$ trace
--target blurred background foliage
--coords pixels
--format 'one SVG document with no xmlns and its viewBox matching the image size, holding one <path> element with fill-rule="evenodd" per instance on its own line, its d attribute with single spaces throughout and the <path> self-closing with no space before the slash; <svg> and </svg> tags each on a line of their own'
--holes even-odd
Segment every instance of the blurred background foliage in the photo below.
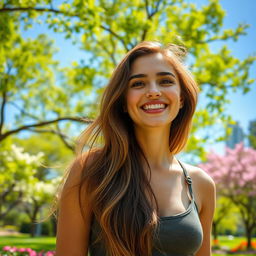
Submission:
<svg viewBox="0 0 256 256">
<path fill-rule="evenodd" d="M 198 83 L 201 91 L 206 99 L 206 105 L 197 109 L 187 152 L 202 161 L 206 160 L 205 145 L 215 141 L 223 140 L 226 134 L 226 128 L 233 118 L 224 111 L 229 102 L 228 93 L 238 91 L 244 94 L 249 92 L 254 81 L 249 71 L 256 59 L 253 54 L 241 60 L 233 56 L 228 44 L 229 40 L 236 41 L 245 34 L 249 24 L 237 24 L 236 29 L 223 29 L 225 11 L 218 0 L 211 0 L 199 8 L 190 1 L 176 0 L 100 0 L 96 1 L 70 0 L 62 1 L 42 0 L 0 0 L 0 142 L 1 162 L 0 173 L 1 189 L 0 212 L 2 216 L 0 225 L 12 224 L 24 227 L 35 220 L 49 205 L 49 197 L 40 192 L 40 186 L 48 187 L 49 195 L 53 195 L 52 185 L 56 187 L 56 178 L 64 170 L 66 165 L 72 158 L 74 151 L 74 142 L 79 133 L 90 123 L 97 114 L 100 96 L 114 68 L 124 54 L 141 41 L 148 40 L 159 41 L 164 44 L 173 43 L 185 46 L 189 52 L 186 62 Z M 57 34 L 63 35 L 85 54 L 82 59 L 66 66 L 56 60 L 54 56 L 58 50 L 54 43 L 54 39 L 43 33 L 34 38 L 24 38 L 22 32 L 32 28 L 38 23 Z M 239 223 L 235 214 L 227 220 L 222 220 L 221 231 L 230 229 L 232 223 Z M 215 222 L 218 223 L 225 205 L 225 198 L 219 198 Z M 205 129 L 210 131 L 216 123 L 220 123 L 223 128 L 223 134 L 201 133 Z M 216 42 L 223 42 L 218 51 L 213 51 L 210 46 Z M 8 116 L 12 118 L 12 122 L 7 122 Z M 35 235 L 33 227 L 30 234 Z"/>
<path fill-rule="evenodd" d="M 249 56 L 243 60 L 235 58 L 225 42 L 229 40 L 237 41 L 239 37 L 245 34 L 249 24 L 238 24 L 235 29 L 223 29 L 223 22 L 226 14 L 218 0 L 212 0 L 199 8 L 191 2 L 178 0 L 140 1 L 135 0 L 121 1 L 12 1 L 1 1 L 0 8 L 1 43 L 0 48 L 1 95 L 2 103 L 1 108 L 0 141 L 25 130 L 55 134 L 63 141 L 68 148 L 73 149 L 74 130 L 74 126 L 81 130 L 85 126 L 74 122 L 84 118 L 87 123 L 96 115 L 100 95 L 115 66 L 127 51 L 143 40 L 157 40 L 164 44 L 172 42 L 187 47 L 189 53 L 187 62 L 207 100 L 206 108 L 198 109 L 195 119 L 190 143 L 187 150 L 202 157 L 204 156 L 204 144 L 210 140 L 214 141 L 223 139 L 225 132 L 221 135 L 201 136 L 197 138 L 201 129 L 209 128 L 221 120 L 224 127 L 232 120 L 225 112 L 225 108 L 228 103 L 228 92 L 235 91 L 248 92 L 254 80 L 250 76 L 249 69 L 255 60 L 255 56 Z M 56 33 L 64 34 L 66 39 L 69 40 L 87 54 L 80 62 L 73 62 L 70 66 L 64 67 L 54 59 L 54 54 L 57 50 L 52 39 L 43 34 L 34 39 L 22 37 L 21 29 L 28 30 L 37 23 L 41 23 Z M 15 127 L 9 127 L 5 122 L 6 109 L 9 104 L 16 108 Z M 217 41 L 223 41 L 223 46 L 216 52 L 211 51 L 211 44 Z"/>
</svg>

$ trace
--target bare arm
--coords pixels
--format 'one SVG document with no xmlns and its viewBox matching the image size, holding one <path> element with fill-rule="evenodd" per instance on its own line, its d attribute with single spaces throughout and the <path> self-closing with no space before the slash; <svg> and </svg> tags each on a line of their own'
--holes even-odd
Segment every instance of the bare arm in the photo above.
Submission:
<svg viewBox="0 0 256 256">
<path fill-rule="evenodd" d="M 212 255 L 211 252 L 211 231 L 213 218 L 215 207 L 215 186 L 214 182 L 204 171 L 200 170 L 198 174 L 197 180 L 198 186 L 197 184 L 198 190 L 198 198 L 200 198 L 201 205 L 201 209 L 199 215 L 203 231 L 203 240 L 202 245 L 198 252 L 197 251 L 196 256 L 208 256 Z"/>
<path fill-rule="evenodd" d="M 80 177 L 82 169 L 82 158 L 78 158 L 73 164 L 66 182 L 64 186 L 59 204 L 59 211 L 57 229 L 57 233 L 56 256 L 84 256 L 88 254 L 88 245 L 90 229 L 91 217 L 92 216 L 90 203 L 89 202 L 89 198 L 84 194 L 83 199 L 84 205 L 81 206 L 85 209 L 84 219 L 79 206 L 79 189 Z"/>
</svg>

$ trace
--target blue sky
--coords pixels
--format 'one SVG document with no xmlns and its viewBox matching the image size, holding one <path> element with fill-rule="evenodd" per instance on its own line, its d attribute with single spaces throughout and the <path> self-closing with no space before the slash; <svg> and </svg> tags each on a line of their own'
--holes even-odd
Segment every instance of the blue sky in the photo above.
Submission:
<svg viewBox="0 0 256 256">
<path fill-rule="evenodd" d="M 221 2 L 224 9 L 226 10 L 227 14 L 224 25 L 227 27 L 233 27 L 237 24 L 242 22 L 247 23 L 251 25 L 248 31 L 248 35 L 241 37 L 239 41 L 234 43 L 232 42 L 229 43 L 229 47 L 233 50 L 234 55 L 242 59 L 246 57 L 251 54 L 256 54 L 256 16 L 255 18 L 256 10 L 256 1 L 252 0 L 242 0 L 244 1 L 236 0 L 222 0 Z M 256 83 L 252 84 L 252 89 L 247 95 L 242 95 L 239 93 L 229 95 L 232 102 L 228 107 L 228 112 L 232 115 L 235 120 L 239 121 L 244 130 L 246 130 L 248 126 L 249 121 L 256 118 L 256 110 L 255 112 L 256 104 L 255 105 L 256 98 Z M 251 69 L 251 74 L 253 78 L 256 78 L 256 65 L 255 63 Z"/>
<path fill-rule="evenodd" d="M 234 28 L 240 23 L 247 23 L 251 25 L 247 31 L 248 35 L 241 37 L 237 42 L 227 41 L 228 46 L 236 57 L 243 59 L 252 54 L 256 54 L 256 20 L 255 16 L 256 12 L 256 0 L 219 0 L 222 6 L 226 12 L 226 16 L 224 20 L 224 25 L 223 29 Z M 239 122 L 246 133 L 248 126 L 250 120 L 256 119 L 255 103 L 256 99 L 256 83 L 254 83 L 250 92 L 245 95 L 241 93 L 230 93 L 229 97 L 232 103 L 227 108 L 227 113 L 231 115 L 233 119 Z M 48 30 L 46 26 L 42 24 L 43 25 L 38 25 L 27 31 L 23 32 L 23 37 L 36 37 L 40 33 L 47 33 L 49 37 L 55 40 L 55 44 L 59 51 L 55 56 L 56 59 L 65 66 L 66 66 L 73 61 L 78 61 L 86 57 L 85 53 L 80 51 L 77 45 L 72 45 L 70 40 L 65 40 L 63 36 Z M 199 6 L 208 2 L 207 0 L 189 0 Z M 251 76 L 256 79 L 256 65 L 255 63 L 251 70 Z M 218 43 L 213 45 L 213 49 L 218 47 Z"/>
<path fill-rule="evenodd" d="M 240 23 L 245 23 L 250 24 L 250 28 L 246 30 L 249 33 L 245 36 L 241 36 L 237 42 L 228 41 L 228 46 L 232 51 L 233 55 L 239 58 L 239 59 L 243 59 L 252 54 L 256 55 L 256 20 L 255 16 L 256 12 L 256 1 L 252 0 L 220 0 L 221 5 L 226 12 L 226 16 L 224 20 L 224 29 L 229 28 L 234 28 Z M 227 113 L 231 115 L 233 119 L 239 122 L 245 132 L 247 132 L 248 126 L 250 120 L 256 119 L 256 111 L 254 110 L 256 107 L 256 83 L 254 83 L 250 92 L 244 95 L 240 92 L 236 93 L 230 93 L 229 97 L 231 102 L 227 107 Z M 256 78 L 256 64 L 254 64 L 250 71 L 251 77 Z M 208 1 L 202 0 L 190 0 L 200 6 Z M 212 48 L 214 49 L 218 44 Z"/>
</svg>

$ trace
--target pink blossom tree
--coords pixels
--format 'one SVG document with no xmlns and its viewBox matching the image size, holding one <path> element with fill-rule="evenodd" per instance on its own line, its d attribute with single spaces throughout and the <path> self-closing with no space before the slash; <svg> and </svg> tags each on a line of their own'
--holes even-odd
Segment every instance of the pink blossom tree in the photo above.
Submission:
<svg viewBox="0 0 256 256">
<path fill-rule="evenodd" d="M 251 240 L 253 231 L 256 227 L 256 150 L 251 148 L 245 148 L 242 142 L 233 149 L 227 148 L 224 156 L 220 155 L 212 151 L 207 157 L 207 162 L 200 164 L 200 167 L 206 171 L 214 180 L 216 184 L 218 194 L 228 198 L 237 206 L 245 228 L 247 240 L 247 248 L 251 249 Z"/>
</svg>

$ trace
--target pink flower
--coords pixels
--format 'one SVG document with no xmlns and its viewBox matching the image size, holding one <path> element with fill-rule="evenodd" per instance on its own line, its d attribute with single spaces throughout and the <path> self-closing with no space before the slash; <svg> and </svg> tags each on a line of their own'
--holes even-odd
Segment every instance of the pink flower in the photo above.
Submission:
<svg viewBox="0 0 256 256">
<path fill-rule="evenodd" d="M 48 251 L 46 254 L 46 256 L 54 256 L 55 254 L 55 252 L 53 251 Z"/>
<path fill-rule="evenodd" d="M 29 256 L 37 256 L 37 253 L 35 251 L 31 250 L 29 253 Z"/>
<path fill-rule="evenodd" d="M 4 246 L 2 250 L 4 251 L 8 251 L 13 247 L 9 246 Z"/>
<path fill-rule="evenodd" d="M 242 143 L 237 145 L 234 149 L 226 148 L 226 154 L 222 156 L 212 151 L 210 153 L 207 157 L 207 162 L 199 165 L 202 169 L 206 171 L 213 179 L 216 183 L 217 191 L 227 194 L 227 192 L 231 195 L 235 196 L 240 195 L 248 196 L 248 191 L 255 191 L 256 167 L 256 150 L 249 148 L 245 148 Z M 255 196 L 256 193 L 250 192 L 250 196 Z"/>
<path fill-rule="evenodd" d="M 53 256 L 55 255 L 55 251 L 49 251 L 45 253 L 43 250 L 39 252 L 38 253 L 30 248 L 18 248 L 9 246 L 5 246 L 1 249 L 4 251 L 12 253 L 18 252 L 22 254 L 17 254 L 20 255 L 37 256 Z M 9 254 L 12 255 L 14 254 Z M 26 254 L 23 254 L 24 253 Z"/>
<path fill-rule="evenodd" d="M 16 251 L 22 252 L 26 252 L 26 248 L 20 248 Z"/>
<path fill-rule="evenodd" d="M 10 248 L 9 252 L 17 252 L 19 250 L 15 247 L 11 247 L 13 248 Z"/>
</svg>

